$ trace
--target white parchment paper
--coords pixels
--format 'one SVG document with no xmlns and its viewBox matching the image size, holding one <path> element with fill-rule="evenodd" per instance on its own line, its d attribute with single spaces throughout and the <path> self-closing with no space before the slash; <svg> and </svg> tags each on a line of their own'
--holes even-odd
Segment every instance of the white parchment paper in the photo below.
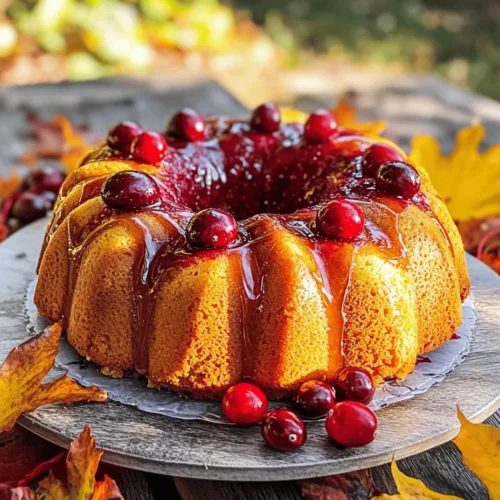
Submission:
<svg viewBox="0 0 500 500">
<path fill-rule="evenodd" d="M 135 407 L 143 411 L 186 420 L 199 419 L 224 424 L 229 424 L 222 415 L 220 403 L 216 401 L 199 401 L 181 397 L 167 390 L 148 389 L 145 377 L 116 379 L 103 375 L 98 366 L 87 361 L 75 351 L 66 338 L 62 338 L 55 366 L 65 369 L 71 377 L 84 386 L 97 386 L 107 391 L 111 400 Z M 374 410 L 409 399 L 428 390 L 431 386 L 442 381 L 446 375 L 462 362 L 469 350 L 476 319 L 473 296 L 469 296 L 463 304 L 463 323 L 457 332 L 456 337 L 437 350 L 427 354 L 420 361 L 412 374 L 402 381 L 386 381 L 378 387 L 371 406 Z M 36 284 L 36 280 L 28 286 L 25 311 L 28 332 L 34 335 L 42 331 L 49 324 L 44 318 L 38 315 L 33 299 Z M 270 406 L 284 406 L 287 402 L 274 402 Z"/>
</svg>

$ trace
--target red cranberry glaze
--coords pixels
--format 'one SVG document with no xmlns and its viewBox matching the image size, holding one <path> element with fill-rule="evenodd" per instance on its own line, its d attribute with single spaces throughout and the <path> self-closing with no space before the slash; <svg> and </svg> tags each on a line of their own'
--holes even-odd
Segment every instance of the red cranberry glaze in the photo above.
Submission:
<svg viewBox="0 0 500 500">
<path fill-rule="evenodd" d="M 253 113 L 250 121 L 252 128 L 259 132 L 269 134 L 279 130 L 281 121 L 281 116 L 279 108 L 274 103 L 264 103 L 256 108 Z"/>
<path fill-rule="evenodd" d="M 102 186 L 101 194 L 104 201 L 107 206 L 112 209 L 131 211 L 137 210 L 155 205 L 159 202 L 159 188 L 153 177 L 143 172 L 131 171 L 121 171 L 110 176 Z"/>
<path fill-rule="evenodd" d="M 58 193 L 60 188 L 67 176 L 59 170 L 49 166 L 45 166 L 37 169 L 29 173 L 23 181 L 23 188 L 32 192 L 39 194 L 46 192 Z"/>
<path fill-rule="evenodd" d="M 319 110 L 312 113 L 306 121 L 304 129 L 304 138 L 308 144 L 319 144 L 327 141 L 333 137 L 337 130 L 337 124 L 335 118 L 332 113 L 326 110 Z"/>
<path fill-rule="evenodd" d="M 205 121 L 202 116 L 192 109 L 188 108 L 184 108 L 172 117 L 167 126 L 167 135 L 182 140 L 194 142 L 204 140 L 206 136 L 205 133 Z"/>
<path fill-rule="evenodd" d="M 132 144 L 135 138 L 139 136 L 144 130 L 136 123 L 129 121 L 124 121 L 119 123 L 109 130 L 106 141 L 109 147 L 124 153 L 130 153 Z"/>
<path fill-rule="evenodd" d="M 293 396 L 292 401 L 293 406 L 301 415 L 312 418 L 324 417 L 335 404 L 335 395 L 331 386 L 324 382 L 316 380 L 313 380 L 303 383 Z"/>
<path fill-rule="evenodd" d="M 374 177 L 377 173 L 379 167 L 385 163 L 392 161 L 403 161 L 403 156 L 392 146 L 382 143 L 375 143 L 365 151 L 362 161 L 363 176 Z"/>
<path fill-rule="evenodd" d="M 44 195 L 31 192 L 24 192 L 19 195 L 12 205 L 9 215 L 21 222 L 22 224 L 26 224 L 45 216 L 51 208 L 51 203 Z"/>
<path fill-rule="evenodd" d="M 420 188 L 421 181 L 420 176 L 414 167 L 404 162 L 397 161 L 384 163 L 379 169 L 376 178 L 376 183 L 377 189 L 392 195 L 400 197 L 406 200 L 410 200 L 416 195 Z"/>
<path fill-rule="evenodd" d="M 269 446 L 280 451 L 292 451 L 301 447 L 306 441 L 307 436 L 305 424 L 295 413 L 287 409 L 276 409 L 269 412 L 263 420 L 261 429 L 264 439 Z"/>
<path fill-rule="evenodd" d="M 132 144 L 132 154 L 135 159 L 145 162 L 145 163 L 156 164 L 160 163 L 165 157 L 168 147 L 167 140 L 160 134 L 155 132 L 145 131 L 136 137 Z"/>
<path fill-rule="evenodd" d="M 364 225 L 364 215 L 357 205 L 347 200 L 341 199 L 336 199 L 324 204 L 318 212 L 316 219 L 316 224 L 319 231 L 326 237 L 346 241 L 352 241 L 359 237 L 362 233 Z"/>
<path fill-rule="evenodd" d="M 348 447 L 359 447 L 367 445 L 373 441 L 376 435 L 378 425 L 376 416 L 374 412 L 364 404 L 353 401 L 345 401 L 336 404 L 327 417 L 325 425 L 329 437 L 338 444 Z"/>
<path fill-rule="evenodd" d="M 234 385 L 228 389 L 224 395 L 222 402 L 222 408 L 225 415 L 230 422 L 244 426 L 253 425 L 262 421 L 268 410 L 268 402 L 266 397 L 262 390 L 253 384 L 243 382 Z"/>
<path fill-rule="evenodd" d="M 364 369 L 356 367 L 344 367 L 337 373 L 334 384 L 335 389 L 338 400 L 351 400 L 366 404 L 370 403 L 373 398 L 375 391 L 375 386 L 372 376 Z"/>
<path fill-rule="evenodd" d="M 223 248 L 235 241 L 238 235 L 238 228 L 236 220 L 230 213 L 220 209 L 210 209 L 201 210 L 191 218 L 186 230 L 186 234 L 188 241 L 193 247 L 204 248 Z"/>
</svg>

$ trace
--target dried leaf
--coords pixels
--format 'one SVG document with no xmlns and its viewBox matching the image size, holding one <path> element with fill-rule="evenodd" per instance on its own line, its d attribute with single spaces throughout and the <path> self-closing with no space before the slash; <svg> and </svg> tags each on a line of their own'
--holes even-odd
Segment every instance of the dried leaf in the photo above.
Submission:
<svg viewBox="0 0 500 500">
<path fill-rule="evenodd" d="M 96 450 L 95 443 L 95 439 L 90 433 L 90 426 L 87 424 L 84 430 L 77 440 L 71 444 L 67 459 L 68 487 L 71 498 L 81 500 L 92 497 L 94 489 L 95 476 L 100 459 L 103 453 L 101 450 Z"/>
<path fill-rule="evenodd" d="M 472 125 L 460 130 L 457 135 L 455 145 L 450 155 L 445 155 L 441 152 L 439 143 L 432 137 L 423 135 L 415 137 L 411 144 L 410 160 L 426 169 L 436 189 L 445 201 L 453 218 L 458 221 L 487 217 L 500 213 L 500 145 L 493 146 L 481 154 L 478 149 L 485 135 L 484 127 L 480 125 Z"/>
<path fill-rule="evenodd" d="M 357 112 L 354 106 L 351 105 L 348 98 L 344 97 L 338 103 L 336 107 L 333 111 L 333 113 L 336 118 L 339 125 L 345 128 L 362 132 L 367 134 L 378 135 L 382 133 L 388 125 L 386 121 L 375 122 L 357 123 Z"/>
<path fill-rule="evenodd" d="M 57 402 L 62 402 L 68 404 L 79 401 L 104 401 L 108 398 L 106 392 L 96 387 L 84 388 L 66 375 L 52 382 L 42 384 L 42 380 L 53 367 L 59 344 L 62 328 L 57 324 L 47 328 L 40 334 L 12 350 L 0 368 L 0 431 L 5 431 L 11 429 L 20 413 L 32 411 L 40 406 Z"/>
<path fill-rule="evenodd" d="M 115 482 L 106 475 L 103 482 L 95 482 L 95 476 L 103 452 L 96 449 L 95 439 L 91 434 L 90 426 L 88 424 L 76 440 L 72 442 L 66 459 L 67 479 L 67 489 L 60 480 L 51 474 L 39 483 L 39 489 L 44 498 L 49 498 L 55 500 L 124 500 Z"/>
<path fill-rule="evenodd" d="M 355 108 L 349 104 L 348 98 L 342 98 L 339 102 L 334 110 L 332 111 L 339 125 L 345 128 L 354 130 L 377 136 L 387 127 L 387 122 L 376 122 L 358 123 L 356 120 L 357 114 Z M 282 120 L 287 123 L 305 123 L 309 115 L 308 114 L 296 109 L 288 107 L 284 107 L 280 108 Z"/>
<path fill-rule="evenodd" d="M 43 119 L 34 114 L 29 114 L 27 118 L 31 126 L 30 134 L 35 140 L 35 144 L 23 154 L 19 161 L 28 165 L 36 165 L 40 159 L 60 159 L 69 173 L 74 170 L 83 156 L 91 150 L 98 141 L 90 141 L 85 138 L 84 133 L 87 127 L 81 127 L 73 128 L 69 120 L 64 117 L 59 115 L 50 120 Z"/>
<path fill-rule="evenodd" d="M 66 489 L 63 483 L 58 479 L 50 472 L 47 477 L 46 477 L 39 482 L 39 488 L 41 495 L 37 495 L 35 498 L 37 499 L 43 495 L 43 498 L 54 500 L 70 500 L 70 497 L 66 494 Z"/>
<path fill-rule="evenodd" d="M 461 429 L 454 442 L 461 451 L 464 464 L 473 471 L 488 489 L 490 500 L 496 500 L 500 499 L 500 429 L 489 425 L 481 424 L 474 424 L 467 420 L 460 410 L 458 410 L 458 417 L 461 424 Z"/>
<path fill-rule="evenodd" d="M 21 179 L 19 175 L 15 173 L 11 173 L 9 177 L 0 178 L 0 204 L 8 197 L 17 191 L 21 183 Z"/>
<path fill-rule="evenodd" d="M 363 500 L 367 500 L 371 498 L 374 490 L 373 485 L 372 478 L 370 470 L 366 469 L 359 471 L 298 481 L 298 485 L 304 500 L 345 500 L 350 499 Z"/>
<path fill-rule="evenodd" d="M 391 467 L 392 473 L 399 493 L 395 495 L 383 494 L 375 497 L 371 500 L 464 500 L 458 497 L 440 494 L 429 489 L 419 480 L 407 476 L 400 471 L 395 461 L 393 461 Z"/>
</svg>

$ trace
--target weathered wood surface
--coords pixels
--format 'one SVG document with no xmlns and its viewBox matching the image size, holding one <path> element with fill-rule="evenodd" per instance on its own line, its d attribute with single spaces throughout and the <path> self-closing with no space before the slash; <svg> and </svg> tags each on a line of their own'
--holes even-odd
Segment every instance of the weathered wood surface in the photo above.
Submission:
<svg viewBox="0 0 500 500">
<path fill-rule="evenodd" d="M 8 172 L 29 141 L 25 135 L 24 111 L 35 111 L 47 117 L 61 112 L 76 123 L 86 123 L 94 130 L 104 132 L 112 123 L 124 118 L 138 120 L 146 126 L 162 129 L 166 118 L 172 110 L 185 105 L 195 107 L 206 113 L 222 113 L 235 116 L 244 114 L 244 108 L 217 85 L 207 80 L 193 82 L 191 76 L 186 79 L 167 76 L 148 82 L 106 80 L 86 83 L 13 88 L 0 87 L 0 136 L 2 143 L 0 150 L 0 175 Z M 488 99 L 466 93 L 432 78 L 402 78 L 389 83 L 385 77 L 375 80 L 331 72 L 320 74 L 308 73 L 306 81 L 302 76 L 285 80 L 292 90 L 279 96 L 295 94 L 295 101 L 302 109 L 309 110 L 319 107 L 331 107 L 342 92 L 353 89 L 361 92 L 356 101 L 362 119 L 386 119 L 390 121 L 389 133 L 404 145 L 408 145 L 409 138 L 418 133 L 430 133 L 439 139 L 445 151 L 451 149 L 456 131 L 478 116 L 487 128 L 486 146 L 500 141 L 500 105 Z M 402 469 L 441 491 L 476 500 L 487 499 L 486 492 L 475 476 L 461 464 L 460 453 L 449 443 L 431 451 L 400 461 Z M 175 479 L 183 498 L 196 499 L 226 498 L 243 499 L 300 498 L 295 483 L 284 482 L 267 484 L 261 483 L 255 488 L 247 483 L 230 483 Z M 125 494 L 126 498 L 148 498 L 151 491 L 155 498 L 175 498 L 170 479 L 162 480 L 161 476 L 146 474 L 150 490 L 142 496 Z M 374 477 L 381 488 L 390 492 L 393 485 L 387 465 L 374 469 Z M 0 335 L 0 349 L 6 348 Z M 6 308 L 1 307 L 0 315 L 4 315 Z M 253 94 L 258 94 L 260 89 L 255 89 Z M 16 266 L 13 272 L 21 272 Z"/>
</svg>

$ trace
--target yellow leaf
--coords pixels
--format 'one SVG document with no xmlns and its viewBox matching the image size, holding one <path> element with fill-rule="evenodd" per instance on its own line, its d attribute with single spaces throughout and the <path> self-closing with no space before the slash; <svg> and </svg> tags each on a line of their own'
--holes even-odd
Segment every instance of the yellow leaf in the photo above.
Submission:
<svg viewBox="0 0 500 500">
<path fill-rule="evenodd" d="M 44 378 L 54 365 L 54 361 L 57 353 L 62 329 L 58 323 L 47 328 L 40 334 L 12 350 L 9 354 L 0 368 L 0 432 L 11 429 L 21 413 L 32 411 L 40 406 L 57 402 L 62 402 L 68 404 L 79 401 L 104 401 L 108 398 L 105 391 L 96 387 L 83 388 L 75 381 L 65 375 L 58 379 L 48 383 L 42 384 Z"/>
<path fill-rule="evenodd" d="M 62 482 L 53 475 L 52 470 L 48 475 L 39 482 L 39 489 L 46 499 L 51 500 L 70 500 L 66 493 L 65 488 Z"/>
<path fill-rule="evenodd" d="M 383 494 L 372 499 L 373 500 L 462 500 L 461 498 L 454 496 L 440 494 L 429 489 L 419 480 L 407 476 L 400 471 L 395 461 L 393 461 L 391 467 L 392 472 L 399 494 L 393 495 Z"/>
<path fill-rule="evenodd" d="M 86 425 L 84 430 L 77 440 L 72 443 L 66 461 L 67 466 L 68 486 L 71 499 L 76 500 L 83 500 L 92 499 L 94 491 L 95 476 L 99 462 L 103 452 L 95 448 L 95 439 L 90 433 L 90 426 Z"/>
<path fill-rule="evenodd" d="M 441 151 L 440 146 L 434 138 L 425 135 L 417 136 L 412 140 L 410 158 L 414 163 L 424 168 L 428 173 L 434 186 L 446 203 L 453 218 L 458 221 L 468 220 L 472 218 L 483 218 L 498 214 L 500 210 L 500 145 L 494 146 L 481 154 L 478 149 L 484 137 L 485 131 L 481 125 L 472 125 L 459 131 L 456 138 L 454 149 L 450 155 L 444 155 Z"/>
<path fill-rule="evenodd" d="M 460 450 L 462 454 L 464 464 L 475 473 L 487 488 L 490 496 L 490 500 L 500 500 L 500 429 L 489 425 L 481 424 L 473 424 L 467 420 L 460 410 L 458 410 L 458 417 L 461 424 L 461 429 L 454 442 Z"/>
<path fill-rule="evenodd" d="M 0 178 L 0 202 L 9 196 L 17 191 L 21 183 L 21 178 L 17 173 L 13 173 L 8 177 Z"/>
</svg>

